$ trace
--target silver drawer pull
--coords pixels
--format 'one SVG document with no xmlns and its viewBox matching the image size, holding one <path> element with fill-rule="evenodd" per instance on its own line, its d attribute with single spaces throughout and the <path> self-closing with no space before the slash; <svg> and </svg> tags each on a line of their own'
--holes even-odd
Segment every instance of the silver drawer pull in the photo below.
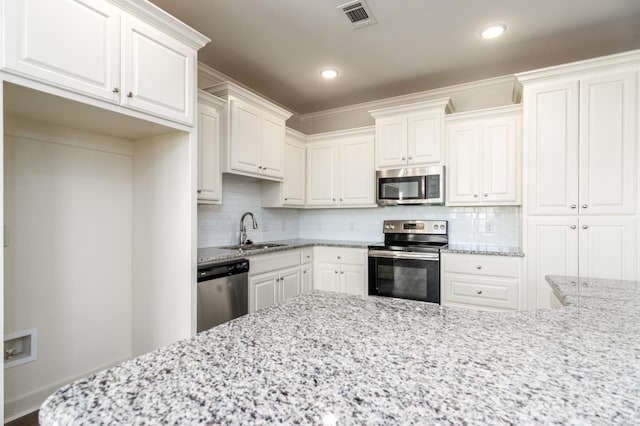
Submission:
<svg viewBox="0 0 640 426">
<path fill-rule="evenodd" d="M 588 208 L 588 204 L 583 204 L 582 207 L 584 209 Z"/>
<path fill-rule="evenodd" d="M 476 268 L 477 269 L 479 270 L 483 268 L 482 267 L 481 265 L 477 265 Z"/>
<path fill-rule="evenodd" d="M 576 229 L 576 225 L 571 225 L 570 228 L 572 229 Z"/>
<path fill-rule="evenodd" d="M 589 228 L 588 225 L 583 225 L 582 228 L 584 229 L 588 229 Z"/>
<path fill-rule="evenodd" d="M 133 96 L 133 92 L 129 91 L 131 92 L 128 92 L 127 96 L 128 98 L 132 98 Z"/>
<path fill-rule="evenodd" d="M 333 272 L 336 274 L 339 272 L 336 270 Z"/>
<path fill-rule="evenodd" d="M 482 293 L 481 289 L 480 291 L 479 289 L 477 292 L 478 295 L 481 295 Z"/>
<path fill-rule="evenodd" d="M 112 90 L 113 93 L 119 93 L 120 91 L 121 90 L 117 87 L 114 87 Z"/>
<path fill-rule="evenodd" d="M 342 274 L 344 274 L 344 271 L 339 272 Z"/>
<path fill-rule="evenodd" d="M 570 207 L 572 208 L 570 209 L 576 209 L 577 207 L 577 205 L 576 204 L 572 204 Z"/>
</svg>

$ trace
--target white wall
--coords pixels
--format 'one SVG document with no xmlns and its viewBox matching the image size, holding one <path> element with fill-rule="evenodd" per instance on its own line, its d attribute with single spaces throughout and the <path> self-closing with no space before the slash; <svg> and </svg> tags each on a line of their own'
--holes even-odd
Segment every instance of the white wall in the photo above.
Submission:
<svg viewBox="0 0 640 426">
<path fill-rule="evenodd" d="M 198 205 L 198 248 L 234 244 L 238 244 L 240 220 L 242 214 L 248 211 L 255 214 L 258 224 L 258 229 L 253 231 L 250 218 L 245 219 L 248 237 L 256 242 L 298 238 L 298 229 L 299 211 L 294 209 L 267 209 L 261 207 L 261 199 L 262 187 L 259 180 L 227 174 L 223 174 L 223 196 L 222 205 Z"/>
<path fill-rule="evenodd" d="M 246 219 L 248 237 L 257 242 L 296 238 L 309 238 L 368 241 L 383 241 L 382 222 L 386 219 L 439 219 L 448 220 L 450 224 L 450 239 L 452 243 L 475 243 L 493 246 L 521 247 L 521 212 L 519 207 L 464 207 L 416 206 L 357 209 L 319 209 L 315 210 L 271 209 L 261 208 L 261 184 L 256 180 L 233 175 L 223 174 L 223 204 L 215 206 L 205 205 L 198 206 L 198 248 L 237 244 L 239 232 L 239 219 L 246 210 L 255 213 L 259 226 L 258 230 L 251 229 L 250 219 Z"/>
<path fill-rule="evenodd" d="M 38 360 L 5 370 L 4 378 L 6 419 L 38 406 L 45 397 L 70 380 L 129 357 L 131 353 L 131 321 L 132 149 L 130 141 L 18 119 L 5 118 L 5 146 L 4 203 L 5 223 L 8 227 L 9 245 L 4 251 L 5 270 L 4 279 L 4 334 L 32 328 L 38 328 Z"/>
</svg>

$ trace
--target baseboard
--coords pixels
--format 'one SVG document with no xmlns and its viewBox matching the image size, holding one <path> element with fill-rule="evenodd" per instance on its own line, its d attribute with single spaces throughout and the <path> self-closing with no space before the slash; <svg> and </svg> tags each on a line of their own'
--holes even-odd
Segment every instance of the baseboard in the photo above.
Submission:
<svg viewBox="0 0 640 426">
<path fill-rule="evenodd" d="M 122 359 L 109 363 L 97 368 L 67 379 L 41 388 L 29 393 L 4 402 L 4 423 L 9 422 L 35 411 L 39 409 L 42 404 L 49 396 L 62 387 L 74 381 L 114 366 L 123 362 L 131 358 L 130 356 Z"/>
</svg>

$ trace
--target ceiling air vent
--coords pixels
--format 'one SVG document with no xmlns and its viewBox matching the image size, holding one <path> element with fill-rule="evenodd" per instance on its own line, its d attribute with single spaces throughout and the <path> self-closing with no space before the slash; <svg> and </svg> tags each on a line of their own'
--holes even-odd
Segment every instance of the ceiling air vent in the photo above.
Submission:
<svg viewBox="0 0 640 426">
<path fill-rule="evenodd" d="M 352 1 L 337 7 L 342 10 L 353 25 L 355 29 L 361 28 L 361 27 L 373 24 L 377 22 L 373 16 L 369 7 L 364 1 L 360 0 Z"/>
</svg>

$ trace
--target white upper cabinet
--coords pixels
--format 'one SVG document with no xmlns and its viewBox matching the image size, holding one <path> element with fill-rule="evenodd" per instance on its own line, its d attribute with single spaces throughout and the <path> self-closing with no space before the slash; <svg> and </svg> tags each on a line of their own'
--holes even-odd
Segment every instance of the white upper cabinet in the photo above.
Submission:
<svg viewBox="0 0 640 426">
<path fill-rule="evenodd" d="M 196 63 L 197 50 L 210 40 L 150 5 L 137 6 L 135 17 L 116 6 L 118 2 L 102 0 L 34 0 L 14 1 L 4 0 L 1 5 L 4 9 L 3 21 L 4 35 L 3 68 L 7 71 L 84 95 L 172 121 L 193 125 L 196 105 L 195 95 Z"/>
<path fill-rule="evenodd" d="M 373 128 L 363 128 L 352 130 L 333 132 L 309 136 L 307 150 L 307 206 L 375 206 L 374 135 Z"/>
<path fill-rule="evenodd" d="M 537 215 L 616 214 L 634 214 L 636 210 L 637 137 L 635 128 L 637 119 L 637 69 L 620 72 L 586 75 L 557 82 L 543 82 L 524 86 L 524 91 L 527 126 L 528 180 L 528 214 Z"/>
<path fill-rule="evenodd" d="M 375 165 L 376 169 L 399 167 L 419 167 L 442 164 L 443 160 L 444 142 L 443 130 L 445 112 L 450 112 L 451 106 L 450 99 L 446 98 L 437 100 L 375 110 L 368 112 L 376 119 Z"/>
<path fill-rule="evenodd" d="M 284 155 L 284 178 L 282 182 L 264 181 L 262 185 L 262 207 L 304 207 L 306 200 L 306 147 L 305 143 L 306 139 L 306 135 L 291 129 L 287 128 L 285 136 Z"/>
<path fill-rule="evenodd" d="M 221 99 L 202 91 L 198 91 L 198 119 L 197 123 L 198 143 L 198 183 L 197 192 L 198 203 L 203 204 L 220 204 L 222 200 L 222 186 L 221 163 L 220 152 L 221 154 L 221 118 L 226 103 Z"/>
<path fill-rule="evenodd" d="M 193 49 L 141 20 L 125 15 L 122 20 L 122 55 L 121 103 L 131 108 L 187 123 L 193 123 L 194 107 L 196 53 Z"/>
<path fill-rule="evenodd" d="M 119 95 L 113 91 L 120 88 L 120 10 L 111 4 L 101 0 L 30 0 L 12 1 L 3 1 L 4 11 L 4 38 L 5 42 L 4 67 L 28 76 L 113 102 L 118 102 Z M 56 15 L 65 19 L 53 19 Z"/>
<path fill-rule="evenodd" d="M 447 140 L 447 194 L 446 201 L 447 205 L 521 205 L 521 147 L 522 143 L 521 128 L 521 106 L 508 106 L 484 110 L 450 115 L 446 118 Z"/>
<path fill-rule="evenodd" d="M 637 192 L 638 188 L 635 181 L 637 161 L 636 157 L 637 141 L 635 131 L 638 119 L 638 113 L 636 105 L 637 71 L 604 74 L 580 79 L 579 126 L 579 208 L 581 214 L 635 214 Z"/>
<path fill-rule="evenodd" d="M 208 88 L 208 92 L 227 100 L 228 104 L 228 112 L 226 116 L 223 149 L 223 172 L 256 177 L 263 179 L 281 181 L 284 177 L 285 157 L 285 122 L 290 117 L 291 113 L 235 84 L 228 82 L 224 82 Z"/>
</svg>

